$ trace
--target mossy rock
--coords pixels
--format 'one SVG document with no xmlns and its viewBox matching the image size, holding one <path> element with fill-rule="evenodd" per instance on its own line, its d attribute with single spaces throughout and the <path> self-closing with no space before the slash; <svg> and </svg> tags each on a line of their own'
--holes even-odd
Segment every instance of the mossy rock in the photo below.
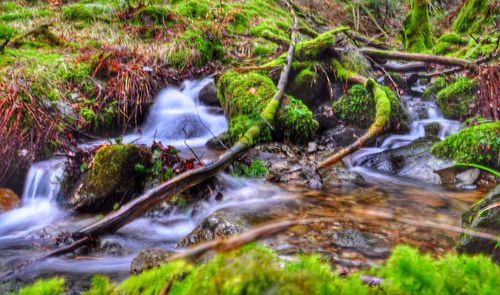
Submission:
<svg viewBox="0 0 500 295">
<path fill-rule="evenodd" d="M 412 6 L 410 11 L 404 22 L 402 31 L 403 43 L 405 50 L 415 52 L 422 52 L 431 49 L 433 46 L 433 37 L 429 13 L 429 0 L 412 0 Z"/>
<path fill-rule="evenodd" d="M 436 102 L 444 116 L 451 119 L 456 119 L 458 120 L 466 118 L 469 112 L 469 105 L 475 101 L 476 82 L 468 78 L 462 77 L 457 79 L 446 87 L 438 92 L 436 98 Z"/>
<path fill-rule="evenodd" d="M 349 89 L 346 94 L 332 104 L 333 111 L 336 113 L 337 117 L 343 121 L 358 127 L 367 128 L 371 126 L 375 118 L 376 103 L 373 95 L 365 86 L 356 84 Z M 404 130 L 408 129 L 409 119 L 408 115 L 395 93 L 387 87 L 381 86 L 391 104 L 391 113 L 388 126 L 385 127 L 391 130 Z"/>
<path fill-rule="evenodd" d="M 261 113 L 275 94 L 277 89 L 271 78 L 262 73 L 254 72 L 242 74 L 229 71 L 220 77 L 217 82 L 218 96 L 221 103 L 229 120 L 229 135 L 233 141 L 237 141 L 250 127 L 255 125 L 262 120 Z M 294 141 L 299 141 L 306 140 L 313 136 L 317 129 L 317 123 L 313 118 L 312 112 L 300 100 L 294 99 L 289 99 L 290 104 L 285 103 L 280 110 L 276 124 L 277 128 L 273 134 L 270 128 L 266 128 L 256 140 L 258 142 L 265 142 L 270 140 L 274 137 Z M 268 122 L 272 127 L 274 122 Z"/>
<path fill-rule="evenodd" d="M 146 147 L 129 144 L 117 144 L 104 146 L 98 150 L 93 161 L 91 169 L 83 176 L 82 184 L 76 186 L 76 190 L 72 195 L 69 204 L 73 210 L 81 212 L 100 212 L 112 210 L 117 204 L 120 205 L 128 201 L 140 193 L 144 187 L 145 179 L 145 175 L 135 168 L 139 165 L 146 167 L 150 166 L 151 157 L 151 153 Z"/>
<path fill-rule="evenodd" d="M 446 79 L 443 77 L 438 77 L 433 81 L 431 85 L 426 88 L 422 96 L 423 101 L 428 101 L 436 97 L 437 93 L 443 89 L 447 87 Z"/>
<path fill-rule="evenodd" d="M 445 54 L 459 50 L 462 47 L 467 45 L 468 43 L 467 39 L 463 38 L 463 37 L 456 33 L 449 33 L 442 35 L 438 40 L 436 44 L 433 49 L 434 54 L 441 54 L 439 55 Z"/>
<path fill-rule="evenodd" d="M 311 66 L 299 70 L 299 71 L 293 78 L 286 88 L 286 92 L 293 96 L 301 99 L 308 107 L 313 108 L 318 106 L 325 101 L 329 99 L 328 95 L 327 82 L 324 74 L 317 71 L 313 64 Z"/>
<path fill-rule="evenodd" d="M 497 231 L 500 227 L 500 207 L 494 205 L 500 201 L 500 185 L 495 188 L 482 199 L 463 214 L 462 219 L 462 226 L 466 228 L 477 229 L 482 231 L 487 230 Z M 483 253 L 487 255 L 491 255 L 494 260 L 498 263 L 500 263 L 500 251 L 497 241 L 475 237 L 466 234 L 462 234 L 457 249 L 460 252 L 471 254 Z"/>
<path fill-rule="evenodd" d="M 458 162 L 478 164 L 490 167 L 496 169 L 500 168 L 500 122 L 494 122 L 490 123 L 484 123 L 474 126 L 466 128 L 455 134 L 447 137 L 446 139 L 433 145 L 431 149 L 431 153 L 442 158 L 454 160 Z"/>
</svg>

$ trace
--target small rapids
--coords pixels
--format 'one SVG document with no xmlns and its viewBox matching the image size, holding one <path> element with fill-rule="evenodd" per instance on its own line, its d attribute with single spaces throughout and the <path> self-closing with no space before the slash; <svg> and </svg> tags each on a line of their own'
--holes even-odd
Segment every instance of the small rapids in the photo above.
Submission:
<svg viewBox="0 0 500 295">
<path fill-rule="evenodd" d="M 385 257 L 383 253 L 399 240 L 421 245 L 425 248 L 441 251 L 453 246 L 455 235 L 431 231 L 422 232 L 410 227 L 389 221 L 352 220 L 344 213 L 346 209 L 362 205 L 385 209 L 392 209 L 424 219 L 439 219 L 444 223 L 457 224 L 462 210 L 476 197 L 472 191 L 464 194 L 447 191 L 443 188 L 434 186 L 417 186 L 394 177 L 390 185 L 385 185 L 383 176 L 362 167 L 357 167 L 357 160 L 364 156 L 405 145 L 425 134 L 424 126 L 431 123 L 440 123 L 439 137 L 443 138 L 459 129 L 459 122 L 444 119 L 434 102 L 422 102 L 418 97 L 405 95 L 404 100 L 410 114 L 417 114 L 417 108 L 423 108 L 427 114 L 424 119 L 415 116 L 409 134 L 388 136 L 380 146 L 373 148 L 364 148 L 345 159 L 347 165 L 369 177 L 375 186 L 368 188 L 337 188 L 320 192 L 311 192 L 303 188 L 272 184 L 262 179 L 240 179 L 223 173 L 217 177 L 222 188 L 222 200 L 209 199 L 183 208 L 163 206 L 125 226 L 117 232 L 103 237 L 96 248 L 82 250 L 72 255 L 48 259 L 32 268 L 22 278 L 28 282 L 40 277 L 48 277 L 59 274 L 65 276 L 70 284 L 75 283 L 77 289 L 96 273 L 103 273 L 118 281 L 129 275 L 131 261 L 142 250 L 149 248 L 160 248 L 171 251 L 179 251 L 176 244 L 214 212 L 229 212 L 246 218 L 251 226 L 270 220 L 286 218 L 309 218 L 329 216 L 338 220 L 334 225 L 321 228 L 312 226 L 301 227 L 278 237 L 271 243 L 286 254 L 288 248 L 306 252 L 322 252 L 329 256 L 334 263 L 358 267 Z M 59 235 L 77 230 L 94 222 L 101 217 L 89 215 L 76 215 L 66 211 L 58 205 L 65 163 L 63 158 L 53 158 L 32 165 L 27 175 L 21 207 L 0 215 L 0 272 L 6 271 L 28 259 L 40 256 L 47 252 L 43 245 L 52 245 L 55 238 Z M 229 128 L 222 112 L 202 104 L 198 98 L 199 92 L 211 79 L 205 79 L 200 81 L 185 81 L 180 88 L 167 88 L 159 93 L 143 125 L 122 138 L 122 142 L 129 142 L 149 144 L 155 141 L 174 146 L 190 157 L 191 146 L 207 160 L 215 156 L 203 146 L 207 140 Z M 380 240 L 370 249 L 363 248 L 361 256 L 352 255 L 352 247 L 344 251 L 332 243 L 332 236 L 338 235 L 339 231 L 352 228 L 369 233 L 374 236 L 369 240 Z M 93 141 L 81 145 L 99 145 L 105 141 Z"/>
</svg>

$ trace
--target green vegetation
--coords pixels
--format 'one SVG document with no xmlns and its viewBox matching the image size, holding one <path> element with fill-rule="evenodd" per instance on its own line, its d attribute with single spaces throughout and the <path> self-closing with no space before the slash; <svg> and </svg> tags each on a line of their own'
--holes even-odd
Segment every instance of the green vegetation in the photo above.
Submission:
<svg viewBox="0 0 500 295">
<path fill-rule="evenodd" d="M 64 293 L 65 289 L 65 283 L 63 278 L 53 278 L 48 280 L 40 280 L 29 286 L 24 287 L 18 291 L 18 295 L 59 295 Z"/>
<path fill-rule="evenodd" d="M 452 27 L 457 33 L 462 33 L 467 34 L 480 32 L 486 20 L 488 5 L 488 0 L 467 0 L 463 5 L 454 20 Z"/>
<path fill-rule="evenodd" d="M 359 274 L 352 274 L 346 277 L 340 276 L 332 271 L 329 265 L 318 256 L 299 256 L 289 260 L 283 260 L 274 252 L 266 248 L 247 245 L 240 249 L 218 255 L 207 262 L 199 265 L 192 265 L 182 261 L 173 262 L 131 277 L 118 286 L 101 276 L 96 276 L 92 281 L 92 288 L 84 294 L 90 295 L 99 294 L 157 294 L 169 285 L 169 294 L 345 294 L 495 294 L 500 285 L 497 279 L 500 274 L 500 267 L 484 256 L 473 257 L 453 254 L 449 254 L 437 260 L 428 255 L 420 254 L 416 249 L 406 246 L 397 246 L 386 265 L 369 270 L 368 274 L 384 279 L 380 285 L 370 286 L 362 282 Z M 25 295 L 40 294 L 32 292 L 31 286 L 21 290 Z M 34 285 L 47 286 L 53 281 L 39 281 Z M 47 294 L 61 294 L 61 289 Z"/>
<path fill-rule="evenodd" d="M 375 113 L 376 103 L 380 100 L 376 100 L 373 94 L 363 85 L 355 84 L 347 92 L 347 94 L 343 96 L 337 101 L 333 102 L 332 106 L 334 111 L 340 119 L 350 124 L 353 124 L 362 128 L 368 128 L 373 122 L 377 118 L 385 117 L 385 115 L 379 116 Z M 386 127 L 394 130 L 398 128 L 398 126 L 404 126 L 408 123 L 408 118 L 395 93 L 390 88 L 383 86 L 378 86 L 377 90 L 384 92 L 383 95 L 387 96 L 390 106 L 377 108 L 377 109 L 383 110 L 389 109 L 390 118 Z"/>
<path fill-rule="evenodd" d="M 300 100 L 293 97 L 290 97 L 278 114 L 276 125 L 278 130 L 275 136 L 283 140 L 295 143 L 302 143 L 312 138 L 317 132 L 320 124 L 314 120 L 312 111 Z"/>
<path fill-rule="evenodd" d="M 484 165 L 491 168 L 498 169 L 500 166 L 500 122 L 494 122 L 490 123 L 484 123 L 474 126 L 466 128 L 455 134 L 448 137 L 444 140 L 435 144 L 431 149 L 431 153 L 439 157 L 450 159 L 460 162 Z"/>
<path fill-rule="evenodd" d="M 110 6 L 98 3 L 82 4 L 74 3 L 76 4 L 69 5 L 62 8 L 63 16 L 70 20 L 79 20 L 89 22 L 96 20 L 103 20 L 108 19 L 112 16 L 114 12 Z"/>
<path fill-rule="evenodd" d="M 438 92 L 445 88 L 446 88 L 447 84 L 446 79 L 443 77 L 439 77 L 434 80 L 430 86 L 426 88 L 422 96 L 423 101 L 424 100 L 430 100 L 436 96 Z"/>
<path fill-rule="evenodd" d="M 423 52 L 432 48 L 433 46 L 433 37 L 430 20 L 429 11 L 429 0 L 412 0 L 410 13 L 406 18 L 404 22 L 404 27 L 402 33 L 403 43 L 405 50 L 415 52 Z"/>
<path fill-rule="evenodd" d="M 231 174 L 234 176 L 245 177 L 263 177 L 267 176 L 268 172 L 268 170 L 263 161 L 259 160 L 252 160 L 249 166 L 246 162 L 244 162 L 238 161 L 233 164 L 233 170 Z"/>
<path fill-rule="evenodd" d="M 442 112 L 445 117 L 455 119 L 464 119 L 468 114 L 469 110 L 469 106 L 475 99 L 476 82 L 468 78 L 462 77 L 455 80 L 437 93 L 436 101 Z"/>
</svg>

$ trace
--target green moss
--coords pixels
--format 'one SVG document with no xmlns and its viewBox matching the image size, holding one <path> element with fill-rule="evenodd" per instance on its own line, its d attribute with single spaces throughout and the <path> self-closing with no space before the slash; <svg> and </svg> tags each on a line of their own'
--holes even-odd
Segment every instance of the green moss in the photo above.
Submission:
<svg viewBox="0 0 500 295">
<path fill-rule="evenodd" d="M 429 0 L 412 0 L 411 4 L 412 6 L 410 12 L 404 22 L 404 27 L 402 33 L 404 49 L 412 52 L 422 52 L 432 48 L 433 46 L 433 38 L 429 14 Z"/>
<path fill-rule="evenodd" d="M 314 119 L 312 111 L 300 100 L 292 97 L 290 97 L 289 101 L 279 113 L 277 119 L 277 132 L 280 138 L 284 140 L 296 143 L 305 142 L 313 137 L 319 129 L 319 123 Z"/>
<path fill-rule="evenodd" d="M 225 51 L 221 41 L 215 36 L 209 32 L 198 30 L 186 30 L 181 36 L 171 43 L 171 50 L 169 51 L 167 56 L 169 63 L 179 68 L 182 68 L 188 65 L 202 66 L 212 59 L 220 59 L 224 57 Z"/>
<path fill-rule="evenodd" d="M 141 22 L 145 19 L 152 21 L 156 25 L 166 25 L 171 28 L 175 23 L 175 15 L 174 11 L 170 8 L 166 6 L 158 5 L 149 5 L 139 10 L 136 14 L 136 21 Z"/>
<path fill-rule="evenodd" d="M 430 86 L 426 88 L 422 96 L 423 101 L 424 100 L 430 100 L 437 95 L 438 92 L 443 89 L 447 87 L 446 79 L 443 77 L 437 77 Z"/>
<path fill-rule="evenodd" d="M 460 119 L 465 118 L 468 114 L 469 109 L 469 105 L 475 100 L 475 94 L 476 84 L 474 80 L 467 78 L 463 77 L 457 79 L 445 88 L 439 91 L 436 97 L 436 102 L 440 108 L 444 116 L 448 118 L 456 119 Z"/>
<path fill-rule="evenodd" d="M 467 45 L 467 40 L 463 38 L 459 35 L 455 33 L 449 33 L 441 36 L 438 40 L 435 46 L 434 45 L 433 52 L 436 54 L 445 54 L 459 50 L 461 47 Z"/>
<path fill-rule="evenodd" d="M 491 123 L 484 123 L 464 129 L 457 133 L 448 137 L 444 140 L 434 145 L 431 149 L 431 153 L 442 158 L 454 160 L 458 162 L 478 164 L 497 169 L 500 167 L 500 122 L 495 122 Z"/>
<path fill-rule="evenodd" d="M 206 2 L 205 1 L 195 0 L 188 0 L 186 1 L 182 1 L 178 6 L 178 11 L 180 15 L 191 18 L 208 18 L 209 8 Z"/>
<path fill-rule="evenodd" d="M 359 85 L 353 85 L 348 91 L 346 95 L 342 96 L 339 100 L 334 102 L 332 105 L 334 111 L 340 119 L 350 124 L 353 124 L 362 128 L 367 128 L 374 124 L 380 127 L 385 127 L 394 130 L 404 127 L 408 122 L 408 117 L 397 96 L 390 88 L 373 83 L 368 82 L 373 89 L 371 93 L 365 86 Z"/>
<path fill-rule="evenodd" d="M 37 8 L 26 7 L 14 2 L 10 1 L 6 1 L 0 4 L 0 20 L 10 22 L 8 21 L 12 21 L 40 17 L 46 17 L 51 14 L 50 10 L 42 8 L 37 9 Z"/>
<path fill-rule="evenodd" d="M 463 5 L 460 10 L 458 14 L 455 18 L 452 25 L 453 30 L 459 33 L 476 33 L 481 31 L 486 19 L 486 14 L 488 7 L 488 0 L 467 0 Z"/>
<path fill-rule="evenodd" d="M 257 247 L 253 244 L 231 251 L 222 253 L 199 265 L 194 265 L 181 261 L 172 262 L 131 277 L 118 286 L 99 276 L 93 280 L 91 289 L 85 295 L 102 294 L 158 294 L 168 285 L 170 294 L 176 295 L 193 294 L 250 295 L 265 294 L 377 294 L 495 294 L 500 287 L 498 280 L 500 273 L 500 267 L 484 256 L 472 256 L 448 254 L 436 259 L 411 247 L 402 245 L 395 247 L 391 256 L 385 265 L 366 271 L 370 275 L 384 279 L 379 286 L 372 286 L 363 283 L 360 278 L 360 273 L 340 276 L 318 255 L 303 255 L 283 260 L 275 252 L 264 247 Z M 51 285 L 45 280 L 46 288 Z M 23 293 L 27 294 L 41 294 L 39 293 Z"/>
<path fill-rule="evenodd" d="M 263 177 L 267 176 L 268 172 L 268 170 L 263 161 L 259 160 L 252 160 L 249 166 L 247 163 L 246 163 L 238 161 L 233 164 L 233 170 L 231 174 L 234 176 L 245 177 Z"/>
<path fill-rule="evenodd" d="M 114 12 L 110 6 L 96 3 L 94 5 L 93 3 L 85 4 L 76 3 L 71 5 L 65 6 L 62 8 L 63 16 L 70 20 L 79 20 L 89 22 L 96 20 L 106 20 L 110 18 Z"/>
<path fill-rule="evenodd" d="M 252 56 L 257 57 L 263 57 L 271 55 L 275 53 L 276 53 L 277 49 L 278 49 L 278 45 L 274 43 L 266 41 L 262 42 L 258 42 L 253 49 Z"/>
<path fill-rule="evenodd" d="M 65 284 L 64 279 L 60 278 L 54 278 L 47 280 L 38 280 L 33 284 L 29 286 L 21 288 L 18 293 L 20 295 L 59 295 L 64 293 L 65 289 L 64 284 Z"/>
<path fill-rule="evenodd" d="M 335 71 L 337 78 L 338 78 L 344 81 L 348 81 L 352 78 L 360 76 L 356 73 L 352 71 L 345 68 L 339 60 L 335 59 L 331 59 L 330 63 L 331 63 Z"/>
<path fill-rule="evenodd" d="M 0 22 L 0 39 L 9 39 L 13 37 L 18 34 L 17 30 L 5 24 Z"/>
<path fill-rule="evenodd" d="M 334 38 L 335 34 L 348 30 L 348 27 L 339 27 L 333 30 L 328 31 L 319 35 L 315 38 L 307 41 L 299 42 L 296 46 L 294 56 L 298 61 L 311 60 L 317 60 L 327 52 L 334 44 L 335 40 Z"/>
<path fill-rule="evenodd" d="M 134 178 L 137 173 L 135 169 L 136 164 L 148 165 L 149 159 L 138 146 L 130 144 L 117 144 L 102 147 L 97 152 L 92 164 L 92 168 L 89 173 L 88 185 L 90 190 L 99 196 L 106 196 L 115 191 L 124 193 L 128 192 L 132 192 L 136 190 L 137 182 Z"/>
</svg>

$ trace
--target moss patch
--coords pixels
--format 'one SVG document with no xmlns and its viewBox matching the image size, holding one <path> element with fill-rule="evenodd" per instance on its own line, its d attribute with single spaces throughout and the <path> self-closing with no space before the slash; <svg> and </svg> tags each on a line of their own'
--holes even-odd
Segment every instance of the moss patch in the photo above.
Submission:
<svg viewBox="0 0 500 295">
<path fill-rule="evenodd" d="M 486 18 L 486 14 L 488 7 L 488 0 L 467 0 L 464 4 L 455 18 L 453 22 L 452 27 L 456 32 L 461 33 L 473 33 L 480 32 L 484 23 Z"/>
<path fill-rule="evenodd" d="M 267 176 L 268 172 L 267 168 L 262 160 L 252 160 L 249 164 L 244 162 L 238 161 L 233 164 L 233 170 L 231 174 L 234 176 L 245 177 L 263 177 Z"/>
<path fill-rule="evenodd" d="M 500 122 L 494 122 L 492 123 L 485 123 L 464 129 L 457 133 L 448 137 L 444 140 L 434 145 L 431 149 L 431 153 L 441 158 L 450 159 L 460 162 L 468 163 L 479 164 L 497 169 L 500 167 Z"/>
<path fill-rule="evenodd" d="M 346 122 L 363 128 L 367 128 L 371 126 L 376 117 L 384 117 L 382 116 L 376 116 L 375 109 L 386 109 L 388 108 L 382 106 L 378 108 L 373 94 L 363 85 L 356 84 L 349 89 L 346 95 L 342 96 L 339 100 L 333 103 L 332 106 L 334 111 L 340 119 Z M 385 127 L 390 129 L 395 130 L 404 126 L 408 123 L 408 116 L 405 111 L 395 93 L 387 87 L 383 86 L 377 86 L 377 91 L 379 92 L 384 91 L 379 95 L 386 95 L 388 100 L 390 103 L 390 115 L 389 124 Z"/>
<path fill-rule="evenodd" d="M 439 91 L 447 87 L 446 79 L 443 77 L 439 77 L 434 80 L 432 84 L 426 88 L 422 96 L 422 99 L 426 101 L 430 100 L 436 96 Z"/>
<path fill-rule="evenodd" d="M 422 52 L 432 48 L 433 46 L 433 38 L 429 13 L 429 0 L 412 0 L 410 13 L 409 13 L 404 22 L 404 27 L 402 33 L 404 49 L 412 52 Z"/>
<path fill-rule="evenodd" d="M 469 106 L 475 99 L 475 94 L 476 84 L 474 80 L 462 77 L 457 79 L 445 88 L 438 92 L 436 98 L 436 102 L 440 108 L 444 116 L 448 118 L 457 119 L 461 119 L 465 118 L 468 114 L 469 110 Z"/>
</svg>

